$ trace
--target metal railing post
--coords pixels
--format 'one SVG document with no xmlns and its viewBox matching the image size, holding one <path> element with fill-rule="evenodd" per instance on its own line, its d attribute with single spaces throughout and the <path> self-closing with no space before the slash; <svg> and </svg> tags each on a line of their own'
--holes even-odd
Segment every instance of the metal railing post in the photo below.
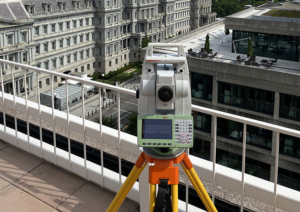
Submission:
<svg viewBox="0 0 300 212">
<path fill-rule="evenodd" d="M 216 160 L 216 148 L 217 132 L 217 116 L 213 116 L 212 119 L 213 117 L 213 124 L 214 122 L 213 127 L 214 125 L 213 130 L 213 181 L 212 185 L 213 183 L 213 187 L 212 200 L 214 204 L 215 202 L 215 197 L 216 181 L 216 166 L 215 168 Z"/>
<path fill-rule="evenodd" d="M 18 135 L 17 131 L 18 133 L 17 128 L 17 124 L 16 109 L 16 96 L 15 98 L 16 92 L 14 77 L 14 73 L 13 72 L 14 66 L 11 65 L 11 73 L 12 81 L 13 93 L 13 97 L 14 113 L 15 128 L 16 144 L 17 148 L 19 146 L 18 143 L 18 138 L 17 133 Z"/>
<path fill-rule="evenodd" d="M 244 196 L 244 182 L 245 170 L 245 166 L 246 150 L 246 140 L 247 126 L 244 122 L 243 127 L 243 142 L 242 159 L 242 175 L 241 182 L 242 180 L 241 193 L 241 212 L 243 212 Z"/>
<path fill-rule="evenodd" d="M 68 79 L 65 79 L 65 83 L 66 99 L 66 107 L 67 117 L 68 133 L 68 151 L 69 167 L 69 171 L 71 171 L 71 150 L 70 135 L 70 124 L 69 109 L 69 105 L 68 90 Z"/>
<path fill-rule="evenodd" d="M 26 73 L 26 71 L 28 70 L 24 69 L 24 78 L 23 83 L 24 81 L 25 98 L 26 113 L 26 117 L 27 133 L 27 137 L 28 147 L 27 151 L 30 151 L 30 137 L 29 122 L 28 106 L 27 86 Z M 29 83 L 29 80 L 28 81 Z"/>
<path fill-rule="evenodd" d="M 277 198 L 277 190 L 278 174 L 278 168 L 279 152 L 279 139 L 280 133 L 278 132 L 276 132 L 276 145 L 275 150 L 276 148 L 275 157 L 275 167 L 274 184 L 274 192 L 273 207 L 273 211 L 276 212 L 277 204 L 276 202 Z"/>
<path fill-rule="evenodd" d="M 36 79 L 37 95 L 36 93 L 38 102 L 39 118 L 39 124 L 40 140 L 40 146 L 41 154 L 41 158 L 43 158 L 43 149 L 42 134 L 42 127 L 41 112 L 41 105 L 40 98 L 39 83 L 39 73 L 40 72 L 36 71 Z"/>
<path fill-rule="evenodd" d="M 122 173 L 121 164 L 121 145 L 120 130 L 121 130 L 120 127 L 120 120 L 121 122 L 120 115 L 121 111 L 120 110 L 120 94 L 121 93 L 117 92 L 117 96 L 118 112 L 118 142 L 119 144 L 118 149 L 118 153 L 119 169 L 119 183 L 122 184 L 121 177 Z"/>
<path fill-rule="evenodd" d="M 6 121 L 5 105 L 5 100 L 4 93 L 5 95 L 4 88 L 3 82 L 4 84 L 2 69 L 2 63 L 0 63 L 0 69 L 1 83 L 2 99 L 2 104 L 3 104 L 2 108 L 3 116 L 4 132 L 5 138 L 5 142 L 8 142 L 6 141 L 7 137 Z M 4 67 L 4 64 L 3 65 Z"/>
<path fill-rule="evenodd" d="M 50 74 L 51 84 L 51 98 L 52 114 L 52 118 L 53 124 L 52 122 L 53 130 L 53 139 L 54 145 L 53 143 L 54 147 L 54 155 L 55 165 L 57 165 L 57 161 L 56 148 L 56 140 L 55 119 L 55 111 L 54 107 L 55 107 L 54 103 L 55 103 L 54 101 L 56 97 L 54 97 L 54 93 L 53 88 L 54 87 L 53 82 L 53 77 L 55 76 L 51 75 Z"/>
<path fill-rule="evenodd" d="M 84 151 L 84 160 L 85 174 L 85 178 L 87 178 L 87 163 L 86 159 L 87 161 L 86 146 L 86 140 L 85 136 L 86 132 L 84 131 L 86 131 L 85 126 L 85 112 L 84 97 L 85 99 L 84 90 L 84 83 L 81 83 L 82 99 L 82 113 L 83 129 L 83 135 Z"/>
</svg>

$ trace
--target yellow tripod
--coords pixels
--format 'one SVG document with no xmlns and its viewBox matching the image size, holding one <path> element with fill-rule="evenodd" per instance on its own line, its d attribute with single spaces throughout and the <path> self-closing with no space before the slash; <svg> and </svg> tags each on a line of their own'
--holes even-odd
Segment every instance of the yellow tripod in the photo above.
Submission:
<svg viewBox="0 0 300 212">
<path fill-rule="evenodd" d="M 150 198 L 150 206 L 149 211 L 152 212 L 154 211 L 156 199 L 156 184 L 160 184 L 160 180 L 164 179 L 168 179 L 168 184 L 171 185 L 172 207 L 173 212 L 178 212 L 178 195 L 179 173 L 179 168 L 172 165 L 180 163 L 184 171 L 191 182 L 206 208 L 210 212 L 217 212 L 216 208 L 210 198 L 197 174 L 194 169 L 190 160 L 184 152 L 179 156 L 175 158 L 169 159 L 160 159 L 154 158 L 148 155 L 144 152 L 142 152 L 135 164 L 134 168 L 132 170 L 124 183 L 112 202 L 106 212 L 115 212 L 117 211 L 129 192 L 147 164 L 148 163 L 155 163 L 155 165 L 149 167 Z"/>
</svg>

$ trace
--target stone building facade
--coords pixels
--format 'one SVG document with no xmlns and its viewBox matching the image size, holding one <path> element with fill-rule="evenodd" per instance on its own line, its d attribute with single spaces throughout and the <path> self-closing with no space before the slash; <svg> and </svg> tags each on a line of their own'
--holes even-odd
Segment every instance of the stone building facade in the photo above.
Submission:
<svg viewBox="0 0 300 212">
<path fill-rule="evenodd" d="M 0 5 L 0 59 L 18 62 L 62 73 L 83 72 L 90 75 L 96 72 L 108 73 L 131 63 L 139 60 L 139 50 L 142 40 L 146 36 L 153 42 L 162 42 L 167 38 L 180 35 L 210 22 L 201 21 L 201 16 L 192 16 L 192 14 L 201 14 L 204 7 L 205 11 L 215 17 L 215 14 L 210 12 L 211 5 L 205 0 L 182 0 L 178 1 L 160 0 L 63 0 L 46 0 L 1 0 Z M 43 74 L 39 75 L 38 81 L 35 74 L 28 71 L 26 80 L 29 96 L 35 97 L 37 83 L 41 92 L 49 91 L 51 84 L 51 77 Z M 11 68 L 6 64 L 2 69 L 4 80 L 4 91 L 12 94 Z M 15 85 L 17 95 L 22 96 L 24 92 L 23 70 L 14 70 Z M 53 78 L 54 87 L 58 86 L 62 79 Z M 214 22 L 214 17 L 209 20 Z"/>
</svg>

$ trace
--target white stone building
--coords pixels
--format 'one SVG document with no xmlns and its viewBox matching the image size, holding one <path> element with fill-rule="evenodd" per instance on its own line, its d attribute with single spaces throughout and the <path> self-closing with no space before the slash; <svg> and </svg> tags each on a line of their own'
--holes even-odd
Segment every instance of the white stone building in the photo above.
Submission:
<svg viewBox="0 0 300 212">
<path fill-rule="evenodd" d="M 139 60 L 139 50 L 142 40 L 146 36 L 153 42 L 162 42 L 167 38 L 179 35 L 214 21 L 216 14 L 211 12 L 211 0 L 183 0 L 177 1 L 157 0 L 54 0 L 0 0 L 0 59 L 4 59 L 27 64 L 63 73 L 78 72 L 84 72 L 89 75 L 95 72 L 102 72 L 107 73 Z M 24 86 L 22 70 L 14 70 L 15 85 L 17 94 L 22 96 Z M 11 72 L 11 66 L 2 66 L 5 81 L 4 89 L 7 93 L 12 93 Z M 35 74 L 27 73 L 27 88 L 29 88 L 29 96 L 35 96 L 37 82 Z M 41 93 L 50 89 L 51 81 L 50 76 L 39 75 L 39 86 Z M 54 77 L 54 87 L 57 87 L 61 80 Z"/>
</svg>

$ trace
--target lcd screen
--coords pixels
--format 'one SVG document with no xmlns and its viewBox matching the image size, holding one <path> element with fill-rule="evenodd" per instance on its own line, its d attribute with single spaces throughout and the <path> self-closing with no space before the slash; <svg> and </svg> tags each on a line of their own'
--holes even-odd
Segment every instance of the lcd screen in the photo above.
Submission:
<svg viewBox="0 0 300 212">
<path fill-rule="evenodd" d="M 151 119 L 150 119 L 143 119 L 142 122 L 142 139 L 165 139 L 172 140 L 172 120 Z"/>
</svg>

